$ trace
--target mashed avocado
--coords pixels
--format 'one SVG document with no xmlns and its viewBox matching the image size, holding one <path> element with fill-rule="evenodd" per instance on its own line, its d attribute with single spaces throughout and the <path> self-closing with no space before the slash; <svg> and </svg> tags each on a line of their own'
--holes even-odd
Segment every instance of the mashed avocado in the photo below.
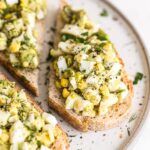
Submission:
<svg viewBox="0 0 150 150">
<path fill-rule="evenodd" d="M 37 52 L 38 46 L 36 37 L 37 33 L 35 29 L 35 24 L 36 20 L 43 19 L 46 13 L 46 4 L 45 0 L 17 0 L 9 1 L 11 0 L 7 0 L 5 1 L 1 1 L 0 4 L 0 51 L 3 51 L 9 60 L 13 67 L 25 68 L 29 68 L 33 69 L 37 68 L 39 63 L 38 56 L 38 50 Z"/>
<path fill-rule="evenodd" d="M 50 150 L 49 148 L 53 143 L 57 137 L 59 133 L 57 126 L 56 127 L 57 122 L 54 116 L 45 112 L 41 113 L 36 110 L 28 101 L 28 99 L 26 95 L 23 90 L 17 91 L 15 88 L 15 83 L 7 81 L 8 80 L 0 80 L 0 149 L 3 150 L 10 150 L 8 149 L 14 150 L 18 149 L 23 150 L 42 150 L 45 148 L 46 150 Z"/>
<path fill-rule="evenodd" d="M 58 44 L 58 48 L 50 51 L 51 55 L 54 57 L 53 66 L 56 76 L 56 87 L 62 92 L 62 96 L 65 100 L 65 105 L 66 109 L 71 109 L 75 111 L 75 112 L 84 116 L 88 116 L 93 117 L 97 115 L 103 115 L 107 113 L 109 108 L 116 103 L 120 103 L 127 97 L 128 93 L 128 88 L 123 81 L 122 71 L 122 67 L 116 54 L 115 49 L 108 36 L 103 30 L 96 27 L 93 23 L 88 20 L 86 13 L 82 10 L 75 11 L 69 6 L 65 6 L 62 12 L 62 18 L 64 22 L 64 26 L 61 31 L 61 39 Z"/>
</svg>

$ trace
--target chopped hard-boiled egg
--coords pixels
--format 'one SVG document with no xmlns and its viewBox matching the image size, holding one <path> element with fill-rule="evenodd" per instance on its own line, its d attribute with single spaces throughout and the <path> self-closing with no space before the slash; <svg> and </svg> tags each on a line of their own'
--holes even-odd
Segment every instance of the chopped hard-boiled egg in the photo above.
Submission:
<svg viewBox="0 0 150 150">
<path fill-rule="evenodd" d="M 15 65 L 19 63 L 19 61 L 15 54 L 10 54 L 9 57 L 11 63 Z"/>
<path fill-rule="evenodd" d="M 105 105 L 107 107 L 111 106 L 117 103 L 118 101 L 118 97 L 114 94 L 109 94 L 109 96 L 108 97 L 104 97 L 102 102 L 104 106 Z"/>
<path fill-rule="evenodd" d="M 5 126 L 7 123 L 9 116 L 10 118 L 10 113 L 9 112 L 1 111 L 0 109 L 0 126 Z"/>
<path fill-rule="evenodd" d="M 21 147 L 22 150 L 36 150 L 37 149 L 37 145 L 36 144 L 32 144 L 27 142 L 23 142 L 20 147 Z"/>
<path fill-rule="evenodd" d="M 92 47 L 90 45 L 86 44 L 86 45 L 81 43 L 75 44 L 77 43 L 72 42 L 72 40 L 68 40 L 64 42 L 60 42 L 58 45 L 58 49 L 59 48 L 64 52 L 66 53 L 77 54 L 81 51 L 87 51 Z"/>
<path fill-rule="evenodd" d="M 65 34 L 69 34 L 73 35 L 77 37 L 83 38 L 83 39 L 87 37 L 83 35 L 89 31 L 87 29 L 83 29 L 76 25 L 65 25 L 63 29 L 62 28 L 61 33 Z"/>
<path fill-rule="evenodd" d="M 62 56 L 60 56 L 58 59 L 57 64 L 59 71 L 60 75 L 61 74 L 63 70 L 64 72 L 67 68 L 67 66 L 66 59 Z"/>
<path fill-rule="evenodd" d="M 10 5 L 16 4 L 20 1 L 16 0 L 6 0 L 6 2 L 9 6 Z"/>
<path fill-rule="evenodd" d="M 77 88 L 77 85 L 75 77 L 70 77 L 69 79 L 71 87 L 70 88 L 74 90 Z"/>
<path fill-rule="evenodd" d="M 94 104 L 92 105 L 98 105 L 101 99 L 101 97 L 98 90 L 90 87 L 88 87 L 88 88 L 84 90 L 83 94 L 84 98 L 88 100 Z"/>
<path fill-rule="evenodd" d="M 23 90 L 18 91 L 15 87 L 15 83 L 5 80 L 0 80 L 0 92 L 1 90 L 0 99 L 0 104 L 1 108 L 0 113 L 0 149 L 20 150 L 36 150 L 42 147 L 40 145 L 47 147 L 50 147 L 51 145 L 59 134 L 57 134 L 56 129 L 57 121 L 54 116 L 45 112 L 41 113 L 34 108 L 28 101 L 27 97 Z M 5 102 L 1 101 L 2 98 Z"/>
<path fill-rule="evenodd" d="M 31 13 L 24 11 L 22 11 L 22 15 L 23 19 L 28 26 L 28 27 L 33 28 L 35 27 L 35 16 L 36 16 L 34 12 L 29 12 Z"/>
<path fill-rule="evenodd" d="M 119 101 L 121 102 L 125 101 L 124 100 L 128 95 L 128 90 L 126 85 L 124 85 L 126 84 L 122 82 L 119 84 L 118 93 Z"/>
<path fill-rule="evenodd" d="M 65 108 L 68 109 L 73 109 L 75 101 L 78 99 L 82 99 L 82 97 L 80 97 L 77 93 L 73 92 L 71 92 L 69 96 L 67 98 L 65 102 Z"/>
<path fill-rule="evenodd" d="M 114 75 L 118 74 L 121 68 L 121 64 L 117 63 L 113 63 L 109 72 L 109 75 Z"/>
<path fill-rule="evenodd" d="M 7 38 L 5 34 L 1 32 L 0 33 L 0 51 L 5 50 L 7 46 Z"/>
<path fill-rule="evenodd" d="M 80 71 L 85 71 L 86 74 L 89 74 L 93 69 L 94 68 L 95 62 L 92 61 L 82 60 L 80 64 Z"/>
<path fill-rule="evenodd" d="M 87 83 L 94 86 L 95 87 L 99 86 L 99 77 L 94 74 L 92 74 L 88 76 L 86 80 L 86 84 Z"/>
<path fill-rule="evenodd" d="M 54 126 L 50 125 L 52 124 L 48 124 L 44 126 L 43 130 L 47 131 L 48 132 L 51 143 L 54 142 L 55 139 L 54 134 Z"/>
<path fill-rule="evenodd" d="M 112 78 L 113 79 L 109 80 L 108 86 L 110 91 L 112 92 L 117 91 L 121 82 L 120 79 Z"/>
<path fill-rule="evenodd" d="M 80 52 L 73 58 L 79 63 L 83 62 L 82 61 L 87 59 L 88 57 L 88 55 L 83 52 Z"/>
<path fill-rule="evenodd" d="M 45 146 L 43 144 L 40 149 L 41 150 L 49 150 L 51 149 Z"/>
<path fill-rule="evenodd" d="M 50 125 L 54 126 L 58 123 L 57 122 L 56 118 L 52 115 L 48 113 L 44 112 L 42 115 L 42 116 L 46 122 L 47 123 L 52 124 Z"/>
<path fill-rule="evenodd" d="M 16 121 L 18 122 L 14 123 L 10 130 L 10 142 L 13 144 L 17 143 L 24 142 L 25 139 L 29 134 L 28 130 L 27 130 L 21 121 Z"/>
</svg>

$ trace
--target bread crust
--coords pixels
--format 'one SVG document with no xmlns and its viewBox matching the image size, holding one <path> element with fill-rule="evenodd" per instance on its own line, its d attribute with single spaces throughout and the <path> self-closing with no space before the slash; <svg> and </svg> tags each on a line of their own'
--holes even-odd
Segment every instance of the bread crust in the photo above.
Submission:
<svg viewBox="0 0 150 150">
<path fill-rule="evenodd" d="M 52 108 L 67 121 L 75 128 L 81 131 L 86 131 L 91 130 L 95 131 L 100 130 L 104 130 L 112 128 L 117 126 L 121 123 L 127 118 L 130 111 L 131 106 L 132 102 L 133 92 L 133 86 L 132 81 L 129 80 L 124 68 L 124 65 L 122 60 L 119 56 L 117 51 L 116 50 L 116 54 L 120 61 L 120 63 L 122 66 L 123 75 L 124 75 L 123 79 L 124 83 L 128 86 L 129 92 L 128 96 L 124 101 L 123 103 L 117 104 L 113 106 L 110 108 L 108 113 L 104 116 L 98 116 L 93 118 L 91 117 L 87 117 L 80 115 L 76 114 L 73 110 L 66 110 L 64 106 L 65 102 L 64 98 L 61 95 L 59 91 L 55 86 L 55 75 L 52 65 L 50 70 L 51 71 L 50 75 L 49 94 L 49 106 Z M 63 21 L 62 23 L 60 12 L 57 17 L 57 23 L 56 27 L 57 31 L 56 30 L 55 48 L 57 48 L 57 44 L 59 40 L 59 32 L 63 26 Z M 67 4 L 65 1 L 66 0 L 63 0 L 62 2 L 61 0 L 61 4 L 59 12 L 62 10 L 63 6 Z"/>
<path fill-rule="evenodd" d="M 68 138 L 66 134 L 61 127 L 57 124 L 57 128 L 59 129 L 61 133 L 59 137 L 58 137 L 50 148 L 52 149 L 50 150 L 68 150 L 69 146 Z M 30 95 L 26 93 L 27 98 L 29 102 L 30 102 L 32 106 L 41 113 L 43 112 L 43 111 L 35 101 Z M 4 74 L 0 73 L 0 80 L 8 80 L 10 81 Z M 21 88 L 17 85 L 15 85 L 15 88 L 19 91 Z"/>
<path fill-rule="evenodd" d="M 37 78 L 39 71 L 40 70 L 36 69 L 31 71 L 32 70 L 24 70 L 12 67 L 12 66 L 5 56 L 1 51 L 0 53 L 0 63 L 2 63 L 2 64 L 12 76 L 16 78 L 19 82 L 23 84 L 24 88 L 25 87 L 33 93 L 34 95 L 39 96 L 39 92 L 37 88 L 37 82 L 38 80 L 37 81 L 38 76 Z M 27 80 L 27 77 L 31 79 L 31 78 L 35 77 L 34 78 L 35 81 L 32 81 L 32 82 L 29 80 Z"/>
</svg>

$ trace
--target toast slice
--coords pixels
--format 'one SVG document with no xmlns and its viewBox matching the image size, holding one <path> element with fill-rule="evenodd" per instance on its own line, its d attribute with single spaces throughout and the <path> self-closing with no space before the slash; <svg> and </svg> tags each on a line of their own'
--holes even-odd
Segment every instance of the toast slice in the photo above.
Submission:
<svg viewBox="0 0 150 150">
<path fill-rule="evenodd" d="M 38 67 L 34 69 L 26 68 L 21 68 L 13 67 L 12 65 L 6 56 L 3 51 L 0 51 L 0 63 L 6 68 L 9 73 L 22 83 L 24 87 L 25 87 L 29 90 L 36 96 L 40 95 L 39 94 L 38 84 L 39 76 L 39 69 Z M 44 20 L 39 20 L 37 21 L 36 22 L 35 27 L 38 32 L 39 35 L 38 36 L 36 39 L 38 44 L 37 50 L 39 57 L 42 49 L 41 48 L 41 46 L 42 45 L 44 38 L 43 40 L 44 32 Z M 40 57 L 39 60 L 40 62 Z"/>
<path fill-rule="evenodd" d="M 133 86 L 131 81 L 129 80 L 124 68 L 124 65 L 122 59 L 121 59 L 116 50 L 116 55 L 119 60 L 119 64 L 120 63 L 122 67 L 123 77 L 123 82 L 127 85 L 128 89 L 128 95 L 126 98 L 123 103 L 118 103 L 110 107 L 108 113 L 105 115 L 93 117 L 83 116 L 74 112 L 73 110 L 69 110 L 65 109 L 65 101 L 58 89 L 55 85 L 55 73 L 53 68 L 51 64 L 50 70 L 50 74 L 49 93 L 49 106 L 55 110 L 61 116 L 67 121 L 75 128 L 81 131 L 85 131 L 92 130 L 96 131 L 99 130 L 104 130 L 112 128 L 117 126 L 127 118 L 130 111 L 132 101 L 133 93 Z M 66 1 L 62 0 L 61 3 L 60 9 L 57 18 L 56 32 L 55 39 L 55 48 L 57 48 L 57 45 L 60 39 L 60 31 L 64 25 L 62 20 L 61 17 L 61 13 L 60 13 L 65 5 L 67 5 Z"/>
<path fill-rule="evenodd" d="M 63 130 L 59 125 L 58 122 L 55 127 L 56 131 L 59 133 L 57 137 L 56 137 L 54 142 L 51 144 L 49 148 L 52 150 L 67 150 L 69 146 L 68 139 L 67 135 L 66 134 Z M 36 104 L 35 100 L 32 99 L 31 96 L 25 93 L 25 94 L 27 98 L 28 103 L 32 104 L 31 105 L 31 107 L 35 108 L 35 110 L 39 112 L 41 115 L 44 111 Z M 11 82 L 4 74 L 0 73 L 0 81 L 7 80 L 5 81 Z M 15 85 L 15 90 L 18 92 L 22 91 L 21 90 L 19 86 Z M 3 143 L 0 143 L 0 147 L 1 145 Z"/>
</svg>

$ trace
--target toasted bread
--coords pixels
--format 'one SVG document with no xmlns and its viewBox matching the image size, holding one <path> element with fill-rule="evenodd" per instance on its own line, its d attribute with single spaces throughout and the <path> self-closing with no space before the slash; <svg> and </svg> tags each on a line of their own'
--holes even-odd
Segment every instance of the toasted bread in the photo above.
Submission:
<svg viewBox="0 0 150 150">
<path fill-rule="evenodd" d="M 67 150 L 69 146 L 68 139 L 66 134 L 58 124 L 57 123 L 57 128 L 59 129 L 61 134 L 60 135 L 55 141 L 51 147 L 49 147 L 53 150 Z M 35 102 L 30 95 L 26 94 L 27 98 L 30 104 L 31 102 L 32 106 L 34 106 L 35 109 L 41 113 L 44 111 L 35 103 Z M 4 74 L 0 73 L 0 80 L 8 80 L 8 79 Z M 20 88 L 20 87 L 16 85 L 15 87 L 17 91 L 18 90 L 19 92 Z"/>
<path fill-rule="evenodd" d="M 0 51 L 0 63 L 2 63 L 2 64 L 8 71 L 13 76 L 19 80 L 23 85 L 24 86 L 29 90 L 36 96 L 40 95 L 39 94 L 38 84 L 39 74 L 39 69 L 37 68 L 33 70 L 34 69 L 26 69 L 22 68 L 24 69 L 17 68 L 12 66 L 8 59 L 5 55 L 4 52 Z M 42 44 L 44 39 L 43 38 L 44 31 L 43 22 L 45 21 L 41 20 L 36 23 L 36 28 L 40 30 L 37 31 L 39 31 L 39 35 L 37 39 L 37 43 L 39 43 L 39 48 L 37 49 L 39 54 L 39 58 L 40 57 L 41 49 L 41 44 Z"/>
<path fill-rule="evenodd" d="M 120 63 L 122 66 L 122 70 L 124 75 L 123 79 L 124 83 L 128 86 L 129 92 L 128 96 L 124 101 L 123 103 L 118 104 L 114 105 L 110 108 L 108 113 L 104 116 L 98 116 L 93 118 L 91 117 L 85 117 L 81 115 L 76 114 L 73 110 L 69 110 L 65 109 L 64 103 L 65 101 L 62 97 L 60 92 L 59 91 L 55 86 L 55 75 L 53 69 L 51 65 L 50 74 L 49 94 L 49 103 L 50 107 L 54 109 L 56 111 L 67 121 L 74 127 L 79 130 L 82 131 L 95 130 L 93 131 L 109 129 L 117 126 L 126 119 L 130 111 L 132 101 L 133 91 L 133 86 L 131 81 L 129 80 L 124 68 L 124 65 L 122 59 L 121 59 L 116 50 L 116 54 L 120 61 Z M 59 33 L 61 29 L 63 26 L 63 22 L 62 22 L 60 13 L 59 13 L 58 13 L 57 20 L 55 40 L 55 48 L 57 48 L 57 44 L 59 41 L 60 35 Z M 61 12 L 62 9 L 66 4 L 65 0 L 61 1 L 60 11 L 59 12 Z"/>
</svg>

